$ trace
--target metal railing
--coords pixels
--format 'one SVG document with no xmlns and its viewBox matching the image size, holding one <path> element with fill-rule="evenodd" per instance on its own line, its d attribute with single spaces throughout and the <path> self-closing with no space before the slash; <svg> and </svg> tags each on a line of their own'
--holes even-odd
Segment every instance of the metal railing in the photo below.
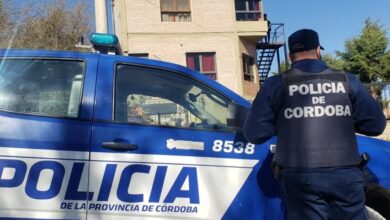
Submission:
<svg viewBox="0 0 390 220">
<path fill-rule="evenodd" d="M 262 12 L 260 11 L 252 11 L 236 10 L 236 20 L 239 21 L 257 21 L 261 19 L 262 17 Z"/>
<path fill-rule="evenodd" d="M 284 24 L 282 23 L 271 23 L 270 36 L 271 36 L 270 43 L 277 44 L 284 44 L 285 42 L 285 35 Z"/>
</svg>

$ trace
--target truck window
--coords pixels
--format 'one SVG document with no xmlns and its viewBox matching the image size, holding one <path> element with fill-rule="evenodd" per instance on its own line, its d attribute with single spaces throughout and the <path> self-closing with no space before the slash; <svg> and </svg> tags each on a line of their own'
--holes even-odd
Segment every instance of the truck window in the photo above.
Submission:
<svg viewBox="0 0 390 220">
<path fill-rule="evenodd" d="M 0 109 L 3 110 L 21 113 L 54 116 L 77 117 L 78 115 L 81 97 L 82 85 L 85 71 L 84 62 L 80 61 L 41 59 L 2 59 L 0 62 Z"/>
<path fill-rule="evenodd" d="M 227 110 L 230 100 L 222 95 L 199 82 L 193 79 L 177 73 L 158 69 L 154 69 L 143 67 L 119 64 L 116 69 L 115 108 L 114 120 L 123 123 L 136 123 L 165 126 L 205 129 L 229 129 L 227 125 Z"/>
</svg>

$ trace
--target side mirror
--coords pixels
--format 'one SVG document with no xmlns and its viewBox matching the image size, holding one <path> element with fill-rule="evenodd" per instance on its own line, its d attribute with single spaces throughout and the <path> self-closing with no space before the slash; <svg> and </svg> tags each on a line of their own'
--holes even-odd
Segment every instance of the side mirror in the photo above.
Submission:
<svg viewBox="0 0 390 220">
<path fill-rule="evenodd" d="M 242 128 L 243 125 L 245 121 L 247 115 L 249 111 L 249 109 L 236 103 L 232 102 L 228 105 L 227 120 L 227 125 L 230 127 L 235 127 Z"/>
</svg>

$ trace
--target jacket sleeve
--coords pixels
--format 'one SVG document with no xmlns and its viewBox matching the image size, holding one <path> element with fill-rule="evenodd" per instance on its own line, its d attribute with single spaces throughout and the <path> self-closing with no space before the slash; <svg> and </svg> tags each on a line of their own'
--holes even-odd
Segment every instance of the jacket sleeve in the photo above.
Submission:
<svg viewBox="0 0 390 220">
<path fill-rule="evenodd" d="M 382 110 L 379 103 L 369 94 L 367 90 L 359 80 L 352 74 L 348 73 L 349 82 L 351 89 L 351 98 L 353 110 L 353 114 L 355 123 L 355 131 L 361 134 L 371 136 L 376 136 L 382 134 L 386 126 L 386 119 Z"/>
<path fill-rule="evenodd" d="M 253 103 L 250 111 L 247 116 L 243 129 L 243 133 L 247 140 L 252 143 L 256 144 L 260 144 L 266 141 L 270 138 L 276 134 L 276 115 L 273 102 L 274 104 L 275 82 L 275 78 L 271 78 L 265 81 L 260 91 L 257 95 Z"/>
</svg>

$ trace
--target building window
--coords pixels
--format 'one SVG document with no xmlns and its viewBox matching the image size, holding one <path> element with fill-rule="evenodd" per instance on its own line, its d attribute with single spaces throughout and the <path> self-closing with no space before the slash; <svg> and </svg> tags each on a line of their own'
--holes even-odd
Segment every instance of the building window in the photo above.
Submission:
<svg viewBox="0 0 390 220">
<path fill-rule="evenodd" d="M 142 58 L 148 58 L 149 57 L 148 53 L 129 53 L 128 56 Z"/>
<path fill-rule="evenodd" d="M 191 13 L 190 0 L 160 0 L 161 14 L 161 21 L 166 22 L 190 22 L 191 20 Z"/>
<path fill-rule="evenodd" d="M 215 53 L 213 52 L 208 52 L 204 53 L 188 53 L 186 54 L 187 66 L 188 67 L 204 74 L 215 80 L 217 79 L 216 69 L 215 60 Z"/>
<path fill-rule="evenodd" d="M 244 80 L 252 82 L 254 81 L 253 64 L 254 66 L 254 58 L 248 55 L 244 54 L 242 54 L 243 64 L 243 66 Z"/>
<path fill-rule="evenodd" d="M 259 20 L 261 16 L 260 5 L 260 0 L 235 0 L 236 18 L 237 21 L 257 21 Z"/>
</svg>

